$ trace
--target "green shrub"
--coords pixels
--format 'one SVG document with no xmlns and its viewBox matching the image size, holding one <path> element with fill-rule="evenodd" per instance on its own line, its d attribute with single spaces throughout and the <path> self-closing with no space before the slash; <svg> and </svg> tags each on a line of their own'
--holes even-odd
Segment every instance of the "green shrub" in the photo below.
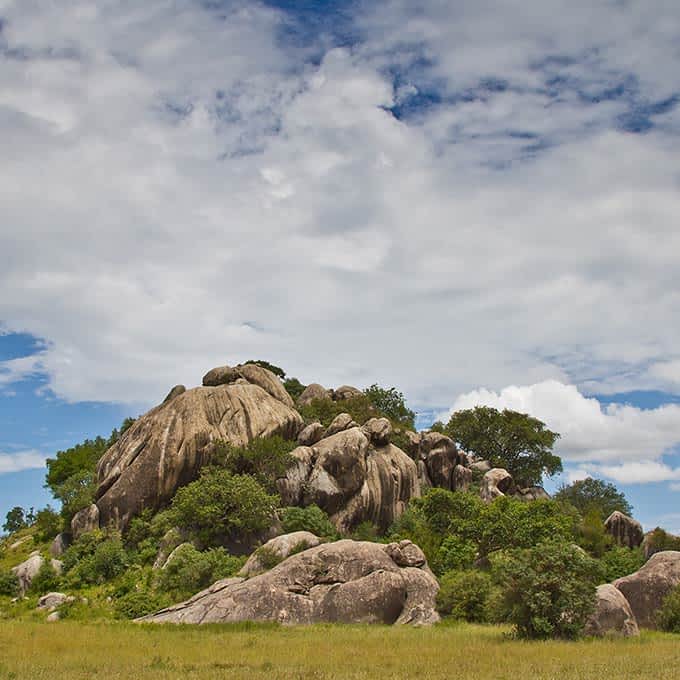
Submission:
<svg viewBox="0 0 680 680">
<path fill-rule="evenodd" d="M 107 533 L 102 531 L 94 531 L 83 535 L 71 546 L 65 552 L 63 558 L 63 566 L 67 582 L 73 587 L 101 583 L 115 578 L 124 572 L 129 565 L 129 558 L 118 532 Z"/>
<path fill-rule="evenodd" d="M 406 406 L 404 395 L 394 387 L 388 389 L 382 388 L 375 383 L 365 390 L 365 393 L 373 407 L 382 415 L 390 419 L 393 425 L 400 425 L 408 428 L 412 430 L 415 429 L 415 413 Z"/>
<path fill-rule="evenodd" d="M 601 580 L 601 572 L 596 561 L 584 554 L 578 546 L 550 540 L 527 550 L 513 550 L 496 573 L 503 589 L 503 609 L 508 621 L 514 624 L 517 633 L 520 637 L 532 639 L 559 638 L 574 639 L 582 634 L 586 621 L 594 609 L 596 586 Z"/>
<path fill-rule="evenodd" d="M 643 552 L 640 548 L 632 549 L 621 547 L 615 547 L 604 553 L 600 560 L 601 567 L 603 572 L 603 580 L 606 582 L 611 582 L 619 578 L 633 573 L 643 566 L 645 561 Z"/>
<path fill-rule="evenodd" d="M 445 537 L 437 553 L 435 560 L 431 566 L 436 573 L 443 573 L 452 571 L 469 569 L 472 565 L 475 559 L 477 551 L 476 544 L 469 540 L 464 539 L 456 535 L 450 535 Z"/>
<path fill-rule="evenodd" d="M 578 480 L 569 485 L 562 485 L 553 498 L 558 501 L 570 504 L 578 510 L 584 517 L 593 510 L 597 512 L 602 520 L 606 519 L 613 512 L 617 510 L 625 514 L 630 515 L 632 511 L 632 507 L 623 493 L 619 491 L 613 484 L 589 477 L 582 480 Z"/>
<path fill-rule="evenodd" d="M 487 573 L 477 570 L 469 571 L 448 571 L 440 578 L 440 588 L 437 598 L 437 610 L 444 615 L 449 615 L 453 618 L 473 622 L 485 622 L 487 618 L 487 603 L 492 587 L 491 577 Z"/>
<path fill-rule="evenodd" d="M 9 596 L 14 596 L 18 594 L 19 588 L 19 582 L 17 576 L 9 570 L 0 569 L 0 595 Z"/>
<path fill-rule="evenodd" d="M 38 572 L 31 582 L 29 590 L 32 594 L 42 595 L 56 590 L 60 587 L 61 581 L 59 576 L 53 567 L 50 560 L 46 558 L 43 562 Z"/>
<path fill-rule="evenodd" d="M 301 405 L 298 410 L 307 424 L 318 421 L 326 428 L 336 416 L 342 413 L 349 413 L 357 423 L 362 424 L 371 418 L 380 415 L 367 396 L 362 394 L 351 398 L 338 401 L 333 401 L 329 399 L 313 399 L 310 404 Z"/>
<path fill-rule="evenodd" d="M 421 506 L 417 504 L 417 499 L 413 499 L 406 511 L 388 528 L 387 537 L 393 541 L 407 539 L 419 546 L 424 552 L 429 564 L 436 566 L 438 552 L 442 543 L 443 538 L 442 534 L 433 531 L 429 524 Z"/>
<path fill-rule="evenodd" d="M 38 542 L 46 542 L 52 540 L 62 529 L 62 517 L 48 505 L 48 506 L 40 510 L 36 513 L 34 525 L 35 531 L 35 537 Z"/>
<path fill-rule="evenodd" d="M 357 541 L 362 541 L 377 542 L 380 533 L 378 528 L 372 521 L 367 520 L 362 522 L 356 527 L 352 533 L 351 538 Z"/>
<path fill-rule="evenodd" d="M 258 481 L 247 475 L 232 475 L 228 470 L 210 468 L 203 470 L 199 479 L 179 489 L 173 499 L 170 514 L 173 524 L 193 532 L 204 545 L 213 545 L 225 540 L 249 539 L 270 527 L 278 504 L 278 496 L 269 495 Z"/>
<path fill-rule="evenodd" d="M 157 611 L 171 605 L 171 599 L 165 594 L 156 592 L 147 588 L 142 588 L 128 592 L 115 600 L 114 609 L 116 617 L 122 619 L 135 619 Z"/>
<path fill-rule="evenodd" d="M 187 544 L 179 547 L 164 568 L 157 573 L 157 584 L 159 589 L 177 598 L 181 598 L 195 593 L 220 579 L 232 576 L 243 566 L 245 559 L 231 556 L 222 548 L 211 549 L 203 552 L 199 551 L 192 545 Z"/>
<path fill-rule="evenodd" d="M 667 632 L 680 633 L 680 587 L 677 587 L 669 593 L 664 600 L 661 608 L 657 614 L 657 621 L 660 628 Z"/>
<path fill-rule="evenodd" d="M 648 556 L 660 551 L 673 550 L 680 551 L 680 537 L 670 534 L 658 526 L 646 537 L 645 542 Z"/>
<path fill-rule="evenodd" d="M 599 511 L 595 508 L 591 508 L 586 513 L 577 529 L 577 543 L 594 557 L 599 558 L 603 556 L 613 545 L 613 538 L 607 533 Z"/>
<path fill-rule="evenodd" d="M 283 381 L 283 385 L 286 390 L 293 400 L 296 401 L 306 388 L 306 385 L 302 384 L 297 378 L 288 378 Z"/>
<path fill-rule="evenodd" d="M 337 538 L 338 534 L 337 529 L 330 520 L 328 516 L 322 509 L 315 505 L 311 505 L 303 508 L 299 507 L 288 507 L 283 509 L 280 514 L 283 529 L 285 533 L 301 531 L 308 531 L 321 538 L 333 539 Z"/>
<path fill-rule="evenodd" d="M 226 470 L 234 475 L 249 475 L 253 477 L 265 488 L 270 492 L 276 492 L 276 479 L 283 477 L 295 460 L 290 454 L 298 445 L 295 441 L 286 440 L 278 435 L 266 438 L 256 438 L 247 447 L 234 447 L 225 442 L 217 442 L 212 460 L 215 465 Z"/>
<path fill-rule="evenodd" d="M 172 527 L 172 518 L 169 510 L 165 510 L 155 514 L 148 508 L 136 517 L 132 519 L 124 536 L 125 545 L 135 563 L 141 565 L 152 564 L 157 556 L 162 538 Z"/>
</svg>

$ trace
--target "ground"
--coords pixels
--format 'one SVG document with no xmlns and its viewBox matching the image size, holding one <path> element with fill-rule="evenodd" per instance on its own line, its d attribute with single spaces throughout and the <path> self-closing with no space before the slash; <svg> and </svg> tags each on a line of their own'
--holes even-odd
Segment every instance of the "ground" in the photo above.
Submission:
<svg viewBox="0 0 680 680">
<path fill-rule="evenodd" d="M 555 680 L 676 679 L 680 668 L 680 648 L 677 637 L 645 632 L 639 639 L 568 642 L 527 643 L 510 639 L 505 628 L 463 624 L 441 625 L 428 629 L 375 626 L 323 626 L 283 628 L 275 626 L 246 624 L 198 627 L 142 626 L 125 622 L 88 623 L 67 621 L 52 623 L 25 621 L 0 621 L 0 679 L 75 680 L 98 677 L 108 680 L 126 679 L 206 678 L 257 679 L 343 680 L 387 678 L 506 680 Z"/>
</svg>

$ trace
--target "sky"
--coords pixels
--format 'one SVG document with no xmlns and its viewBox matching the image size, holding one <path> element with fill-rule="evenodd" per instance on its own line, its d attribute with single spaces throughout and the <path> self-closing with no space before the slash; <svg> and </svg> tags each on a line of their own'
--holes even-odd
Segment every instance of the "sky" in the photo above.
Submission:
<svg viewBox="0 0 680 680">
<path fill-rule="evenodd" d="M 163 398 L 172 384 L 196 385 L 210 367 L 263 357 L 307 383 L 398 386 L 425 426 L 456 409 L 482 404 L 528 411 L 562 434 L 556 449 L 565 462 L 565 475 L 547 486 L 591 475 L 613 482 L 626 493 L 643 525 L 680 532 L 680 228 L 680 40 L 680 5 L 674 0 L 381 0 L 365 1 L 95 0 L 45 3 L 38 0 L 0 0 L 0 518 L 15 504 L 41 506 L 50 501 L 42 486 L 45 458 L 89 436 L 106 435 L 128 415 L 139 415 Z"/>
</svg>

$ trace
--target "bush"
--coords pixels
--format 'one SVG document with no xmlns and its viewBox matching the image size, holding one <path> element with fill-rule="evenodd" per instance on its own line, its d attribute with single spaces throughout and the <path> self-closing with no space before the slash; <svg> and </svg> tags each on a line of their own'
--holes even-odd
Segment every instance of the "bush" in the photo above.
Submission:
<svg viewBox="0 0 680 680">
<path fill-rule="evenodd" d="M 43 561 L 38 572 L 31 582 L 29 590 L 32 594 L 42 595 L 57 590 L 60 586 L 61 582 L 60 578 L 53 567 L 49 559 Z"/>
<path fill-rule="evenodd" d="M 365 390 L 365 393 L 373 407 L 382 415 L 390 419 L 393 425 L 400 425 L 408 428 L 412 430 L 415 429 L 415 413 L 406 406 L 404 395 L 394 387 L 388 389 L 382 388 L 375 383 Z"/>
<path fill-rule="evenodd" d="M 450 615 L 452 618 L 480 623 L 487 621 L 487 603 L 492 587 L 491 577 L 486 573 L 478 570 L 466 571 L 459 571 L 455 570 L 446 572 L 440 579 L 440 588 L 437 598 L 437 610 L 444 615 Z"/>
<path fill-rule="evenodd" d="M 601 581 L 601 572 L 596 562 L 583 553 L 580 548 L 572 544 L 551 541 L 542 543 L 528 550 L 514 550 L 496 571 L 503 589 L 502 607 L 507 620 L 514 624 L 519 637 L 534 639 L 559 638 L 574 639 L 581 635 L 587 620 L 595 606 L 596 584 Z"/>
<path fill-rule="evenodd" d="M 124 536 L 125 545 L 131 556 L 137 564 L 144 565 L 153 563 L 158 553 L 162 537 L 172 528 L 172 518 L 168 510 L 159 512 L 154 515 L 150 509 L 146 509 L 139 515 L 132 519 Z"/>
<path fill-rule="evenodd" d="M 474 542 L 467 540 L 455 535 L 451 535 L 444 538 L 431 567 L 437 573 L 443 573 L 453 571 L 469 569 L 472 565 L 475 559 L 477 551 L 477 547 Z"/>
<path fill-rule="evenodd" d="M 625 514 L 630 515 L 632 511 L 632 507 L 623 494 L 613 484 L 589 477 L 585 479 L 576 481 L 569 485 L 562 485 L 554 496 L 554 499 L 572 505 L 585 517 L 592 510 L 597 512 L 602 520 L 606 519 L 611 513 L 617 510 Z"/>
<path fill-rule="evenodd" d="M 424 552 L 429 564 L 436 566 L 437 557 L 443 538 L 441 534 L 432 530 L 422 509 L 414 498 L 406 510 L 392 525 L 388 530 L 387 535 L 390 540 L 395 541 L 407 539 L 419 546 Z"/>
<path fill-rule="evenodd" d="M 354 530 L 351 535 L 352 540 L 362 541 L 377 542 L 380 533 L 378 527 L 372 522 L 367 520 L 360 523 Z"/>
<path fill-rule="evenodd" d="M 3 530 L 9 534 L 14 533 L 28 526 L 26 514 L 23 508 L 19 506 L 15 506 L 11 510 L 7 512 L 5 522 L 2 527 Z"/>
<path fill-rule="evenodd" d="M 362 424 L 371 418 L 380 415 L 367 396 L 362 394 L 345 400 L 335 401 L 328 399 L 314 399 L 308 404 L 299 406 L 298 410 L 307 424 L 317 421 L 327 427 L 337 415 L 348 412 L 357 423 Z"/>
<path fill-rule="evenodd" d="M 162 593 L 158 593 L 148 588 L 141 588 L 136 590 L 132 590 L 114 601 L 114 610 L 117 618 L 124 619 L 135 619 L 155 612 L 171 604 L 170 598 L 166 595 Z"/>
<path fill-rule="evenodd" d="M 669 550 L 673 550 L 680 551 L 680 537 L 668 533 L 660 527 L 657 527 L 649 534 L 645 540 L 647 556 L 650 556 L 657 552 Z"/>
<path fill-rule="evenodd" d="M 621 547 L 615 547 L 605 553 L 600 560 L 604 582 L 611 582 L 619 578 L 633 573 L 643 566 L 645 561 L 643 552 L 640 548 L 632 549 Z"/>
<path fill-rule="evenodd" d="M 13 597 L 18 594 L 19 588 L 19 582 L 17 576 L 13 573 L 11 571 L 2 569 L 0 572 L 0 595 L 9 596 Z"/>
<path fill-rule="evenodd" d="M 199 479 L 179 489 L 173 499 L 170 514 L 173 523 L 194 533 L 206 545 L 216 544 L 225 540 L 250 539 L 270 527 L 278 502 L 278 496 L 269 495 L 258 481 L 247 475 L 233 475 L 227 470 L 210 468 L 203 470 Z"/>
<path fill-rule="evenodd" d="M 590 508 L 577 528 L 577 540 L 578 544 L 593 556 L 600 559 L 612 546 L 614 541 L 610 534 L 607 533 L 599 511 L 595 508 Z"/>
<path fill-rule="evenodd" d="M 288 378 L 283 381 L 283 385 L 286 390 L 293 400 L 296 401 L 306 388 L 306 385 L 302 384 L 297 378 Z"/>
<path fill-rule="evenodd" d="M 120 534 L 116 532 L 108 534 L 101 531 L 94 531 L 80 537 L 75 543 L 66 550 L 63 557 L 63 567 L 68 583 L 74 587 L 79 587 L 84 585 L 102 583 L 113 579 L 122 574 L 129 565 L 129 558 L 122 543 Z"/>
<path fill-rule="evenodd" d="M 191 595 L 219 580 L 233 575 L 244 565 L 244 559 L 231 556 L 222 547 L 201 552 L 192 545 L 186 544 L 176 550 L 172 558 L 158 574 L 157 583 L 160 590 L 178 598 Z"/>
<path fill-rule="evenodd" d="M 218 442 L 212 460 L 217 467 L 222 468 L 234 475 L 249 475 L 253 477 L 265 488 L 270 492 L 276 492 L 276 479 L 283 477 L 295 460 L 290 454 L 297 446 L 296 442 L 284 439 L 278 435 L 266 438 L 256 438 L 247 447 L 234 447 L 225 442 Z"/>
<path fill-rule="evenodd" d="M 338 535 L 337 529 L 330 520 L 328 516 L 322 509 L 315 505 L 311 505 L 303 508 L 299 507 L 288 507 L 283 509 L 280 514 L 283 529 L 285 533 L 301 531 L 308 531 L 321 538 L 335 539 Z"/>
<path fill-rule="evenodd" d="M 40 510 L 36 513 L 34 525 L 36 531 L 35 536 L 36 540 L 40 542 L 46 542 L 51 540 L 62 530 L 62 521 L 61 516 L 48 505 L 46 508 Z"/>
<path fill-rule="evenodd" d="M 680 587 L 677 587 L 669 593 L 664 600 L 661 608 L 657 614 L 657 621 L 660 628 L 667 632 L 676 633 L 680 633 Z"/>
</svg>

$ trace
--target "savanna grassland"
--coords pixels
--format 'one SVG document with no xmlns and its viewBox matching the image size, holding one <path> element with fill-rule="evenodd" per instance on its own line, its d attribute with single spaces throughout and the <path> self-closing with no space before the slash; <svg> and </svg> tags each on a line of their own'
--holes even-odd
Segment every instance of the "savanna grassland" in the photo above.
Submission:
<svg viewBox="0 0 680 680">
<path fill-rule="evenodd" d="M 511 680 L 528 677 L 533 680 L 632 679 L 669 680 L 679 678 L 680 650 L 676 636 L 645 632 L 639 639 L 568 642 L 520 642 L 509 638 L 505 627 L 442 624 L 429 629 L 374 626 L 341 626 L 283 627 L 247 624 L 195 627 L 142 626 L 129 623 L 109 623 L 0 621 L 0 679 L 54 680 L 160 678 L 307 679 L 340 680 L 384 678 Z"/>
</svg>

